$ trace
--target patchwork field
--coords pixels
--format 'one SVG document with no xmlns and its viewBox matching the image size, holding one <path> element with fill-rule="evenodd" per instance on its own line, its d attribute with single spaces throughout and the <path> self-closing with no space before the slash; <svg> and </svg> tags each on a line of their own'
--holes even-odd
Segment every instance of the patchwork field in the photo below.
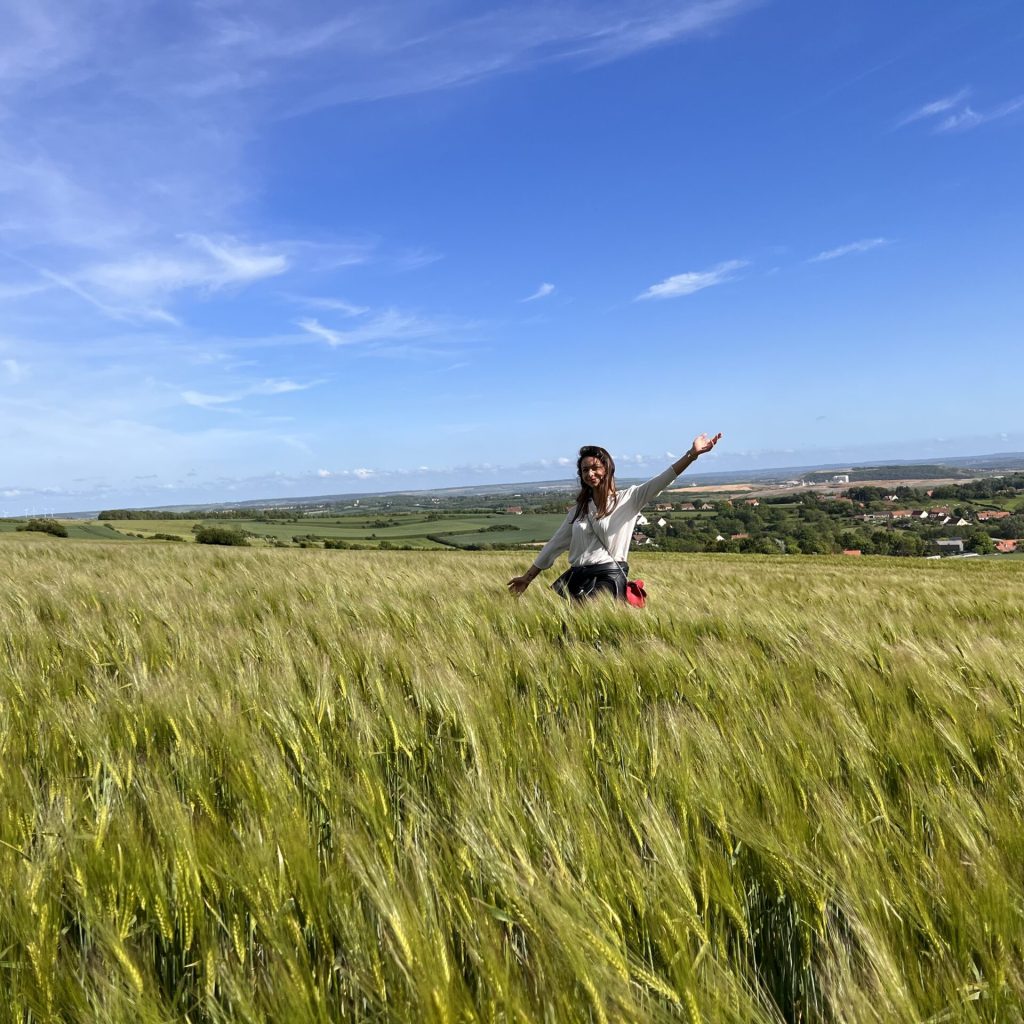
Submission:
<svg viewBox="0 0 1024 1024">
<path fill-rule="evenodd" d="M 653 598 L 646 612 L 605 604 L 567 609 L 540 581 L 516 602 L 503 583 L 527 563 L 524 554 L 297 550 L 64 541 L 6 534 L 1 543 L 0 644 L 0 893 L 0 1021 L 453 1021 L 1006 1022 L 1024 1015 L 1023 637 L 1020 625 L 1022 562 L 634 555 Z"/>
<path fill-rule="evenodd" d="M 564 517 L 557 514 L 536 514 L 518 516 L 496 513 L 446 513 L 439 516 L 408 514 L 326 517 L 306 517 L 294 522 L 270 522 L 259 520 L 200 519 L 76 521 L 68 527 L 88 531 L 87 536 L 122 539 L 141 535 L 147 539 L 158 533 L 169 533 L 191 539 L 196 524 L 235 527 L 254 535 L 254 542 L 292 541 L 295 536 L 309 536 L 324 540 L 339 540 L 375 548 L 383 541 L 398 546 L 438 550 L 475 544 L 504 544 L 533 543 L 547 540 Z M 443 537 L 445 541 L 435 541 L 431 537 Z"/>
</svg>

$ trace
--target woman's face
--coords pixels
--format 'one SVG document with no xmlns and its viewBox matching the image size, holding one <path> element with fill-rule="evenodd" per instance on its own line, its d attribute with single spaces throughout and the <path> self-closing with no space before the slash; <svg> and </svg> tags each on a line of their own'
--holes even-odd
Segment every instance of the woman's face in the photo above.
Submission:
<svg viewBox="0 0 1024 1024">
<path fill-rule="evenodd" d="M 583 483 L 594 489 L 603 481 L 606 475 L 606 468 L 599 458 L 592 456 L 587 456 L 582 459 L 580 466 L 580 473 Z"/>
</svg>

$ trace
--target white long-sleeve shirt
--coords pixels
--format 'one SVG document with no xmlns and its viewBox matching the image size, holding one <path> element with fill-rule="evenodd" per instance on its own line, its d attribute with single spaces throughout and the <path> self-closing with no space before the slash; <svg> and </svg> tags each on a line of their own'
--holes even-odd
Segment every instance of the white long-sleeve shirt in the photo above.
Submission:
<svg viewBox="0 0 1024 1024">
<path fill-rule="evenodd" d="M 587 516 L 574 522 L 575 504 L 567 513 L 565 518 L 552 537 L 535 558 L 534 565 L 539 571 L 549 568 L 561 553 L 568 550 L 570 566 L 598 564 L 609 562 L 609 551 L 616 562 L 626 560 L 636 521 L 642 508 L 670 484 L 678 475 L 670 465 L 665 471 L 643 484 L 631 486 L 617 493 L 616 503 L 607 516 L 598 519 L 593 500 L 589 503 Z"/>
</svg>

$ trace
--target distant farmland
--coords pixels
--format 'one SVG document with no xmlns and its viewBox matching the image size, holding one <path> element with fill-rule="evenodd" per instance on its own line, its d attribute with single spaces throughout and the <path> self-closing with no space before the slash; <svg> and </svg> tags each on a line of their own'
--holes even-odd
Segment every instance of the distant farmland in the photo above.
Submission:
<svg viewBox="0 0 1024 1024">
<path fill-rule="evenodd" d="M 529 514 L 520 516 L 496 513 L 446 513 L 434 516 L 399 513 L 361 516 L 348 515 L 331 517 L 307 516 L 297 521 L 275 522 L 256 520 L 212 518 L 189 520 L 185 519 L 94 520 L 65 521 L 71 537 L 80 539 L 129 540 L 161 533 L 191 538 L 196 525 L 230 526 L 254 535 L 253 542 L 292 542 L 295 537 L 313 537 L 321 540 L 340 540 L 372 548 L 385 541 L 394 546 L 426 550 L 475 545 L 509 545 L 546 541 L 562 521 L 563 514 Z M 16 529 L 12 521 L 0 525 L 7 533 Z"/>
</svg>

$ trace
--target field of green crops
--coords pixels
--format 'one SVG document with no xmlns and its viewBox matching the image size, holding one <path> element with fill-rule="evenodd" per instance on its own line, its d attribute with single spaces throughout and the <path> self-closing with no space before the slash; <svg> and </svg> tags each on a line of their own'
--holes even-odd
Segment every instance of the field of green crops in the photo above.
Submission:
<svg viewBox="0 0 1024 1024">
<path fill-rule="evenodd" d="M 1024 634 L 1021 623 L 1022 562 L 636 555 L 652 599 L 643 613 L 605 603 L 571 610 L 539 581 L 517 602 L 502 587 L 530 556 L 455 552 L 366 552 L 56 541 L 24 537 L 0 540 L 0 773 L 0 1022 L 310 1021 L 423 1022 L 1012 1022 L 1024 1015 Z"/>
<path fill-rule="evenodd" d="M 473 544 L 520 544 L 546 541 L 562 522 L 563 514 L 534 514 L 515 516 L 498 513 L 445 513 L 439 516 L 403 512 L 390 515 L 305 517 L 297 521 L 268 522 L 263 520 L 219 520 L 215 519 L 66 521 L 71 538 L 134 540 L 139 535 L 150 539 L 157 532 L 192 539 L 194 525 L 216 525 L 242 529 L 251 535 L 254 543 L 288 541 L 298 535 L 349 542 L 374 548 L 383 540 L 397 546 L 436 550 Z M 0 521 L 0 533 L 15 530 L 16 523 Z M 430 539 L 440 536 L 444 543 Z"/>
</svg>

